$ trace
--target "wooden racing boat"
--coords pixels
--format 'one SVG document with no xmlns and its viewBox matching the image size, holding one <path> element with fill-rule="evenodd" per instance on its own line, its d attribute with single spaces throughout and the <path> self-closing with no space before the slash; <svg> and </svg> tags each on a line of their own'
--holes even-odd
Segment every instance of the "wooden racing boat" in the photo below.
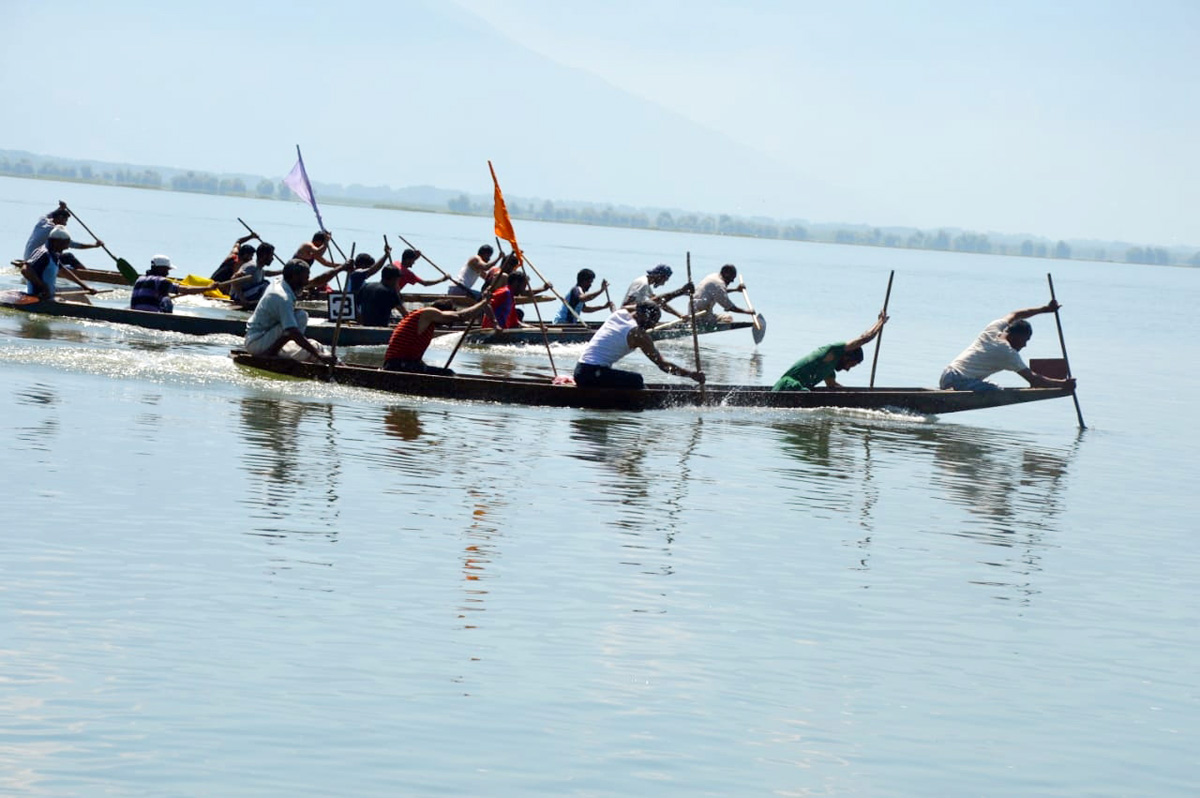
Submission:
<svg viewBox="0 0 1200 798">
<path fill-rule="evenodd" d="M 193 315 L 182 313 L 158 313 L 111 306 L 59 301 L 43 302 L 18 291 L 0 292 L 0 306 L 30 313 L 130 325 L 148 329 L 176 332 L 191 335 L 226 334 L 244 338 L 248 317 Z M 392 331 L 392 327 L 367 327 L 354 324 L 343 324 L 338 337 L 338 346 L 386 345 Z M 310 320 L 306 330 L 307 337 L 327 345 L 332 343 L 336 325 L 322 320 Z"/>
<path fill-rule="evenodd" d="M 769 386 L 707 385 L 703 391 L 690 384 L 648 384 L 644 389 L 584 388 L 572 385 L 556 385 L 548 378 L 505 378 L 476 375 L 445 376 L 399 372 L 344 364 L 333 367 L 279 358 L 258 357 L 237 349 L 230 354 L 236 364 L 290 377 L 323 380 L 410 396 L 542 406 L 622 410 L 643 410 L 700 406 L 802 409 L 821 408 L 844 408 L 874 410 L 896 410 L 925 415 L 938 415 L 1070 396 L 1068 389 L 1016 388 L 982 392 L 952 391 L 918 388 L 824 388 L 795 392 L 773 392 Z"/>
</svg>

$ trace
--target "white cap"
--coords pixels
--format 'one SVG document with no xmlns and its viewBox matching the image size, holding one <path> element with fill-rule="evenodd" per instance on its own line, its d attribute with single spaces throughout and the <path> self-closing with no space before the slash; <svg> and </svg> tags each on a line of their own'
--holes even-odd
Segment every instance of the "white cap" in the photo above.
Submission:
<svg viewBox="0 0 1200 798">
<path fill-rule="evenodd" d="M 61 225 L 55 225 L 48 234 L 48 239 L 53 240 L 61 240 L 70 241 L 70 234 L 66 227 Z"/>
<path fill-rule="evenodd" d="M 171 269 L 172 265 L 170 258 L 164 255 L 156 255 L 151 260 L 151 268 L 155 267 Z"/>
</svg>

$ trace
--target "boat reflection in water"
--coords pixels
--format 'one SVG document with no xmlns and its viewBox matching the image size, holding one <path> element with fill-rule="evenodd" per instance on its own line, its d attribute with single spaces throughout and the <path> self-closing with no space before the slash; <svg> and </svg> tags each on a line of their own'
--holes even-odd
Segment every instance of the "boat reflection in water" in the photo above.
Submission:
<svg viewBox="0 0 1200 798">
<path fill-rule="evenodd" d="M 816 415 L 806 420 L 777 425 L 786 453 L 798 462 L 784 474 L 796 486 L 789 503 L 813 518 L 853 519 L 864 535 L 855 542 L 862 552 L 858 568 L 869 569 L 869 550 L 874 536 L 886 533 L 886 528 L 876 529 L 876 512 L 881 505 L 889 527 L 911 523 L 927 532 L 969 539 L 995 548 L 983 562 L 1009 573 L 1005 579 L 971 581 L 1015 590 L 1026 597 L 1037 592 L 1031 584 L 1032 575 L 1041 570 L 1041 554 L 1063 509 L 1062 486 L 1076 447 L 1057 449 L 1039 445 L 1029 438 L 1009 431 L 905 420 L 863 419 Z M 929 504 L 910 500 L 912 490 L 945 501 L 965 511 L 965 516 L 935 514 L 909 518 L 904 507 Z"/>
</svg>

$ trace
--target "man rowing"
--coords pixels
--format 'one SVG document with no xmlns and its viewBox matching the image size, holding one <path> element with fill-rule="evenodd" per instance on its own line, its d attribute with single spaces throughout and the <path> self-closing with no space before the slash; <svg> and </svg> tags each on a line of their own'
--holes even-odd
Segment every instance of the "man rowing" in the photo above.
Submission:
<svg viewBox="0 0 1200 798">
<path fill-rule="evenodd" d="M 452 299 L 439 299 L 430 306 L 408 313 L 396 326 L 389 340 L 382 368 L 386 370 L 445 375 L 453 375 L 453 371 L 447 368 L 431 366 L 423 362 L 423 357 L 434 335 L 436 327 L 463 323 L 477 316 L 487 308 L 489 298 L 485 296 L 472 306 L 455 312 Z"/>
<path fill-rule="evenodd" d="M 244 309 L 249 309 L 254 307 L 268 288 L 269 282 L 267 278 L 281 275 L 281 270 L 269 270 L 265 268 L 273 262 L 275 247 L 267 242 L 261 242 L 257 248 L 254 262 L 244 262 L 229 282 L 229 292 L 232 300 Z"/>
<path fill-rule="evenodd" d="M 969 347 L 962 352 L 942 373 L 938 385 L 943 389 L 978 391 L 1000 390 L 999 386 L 985 379 L 998 371 L 1008 370 L 1016 372 L 1033 388 L 1075 388 L 1075 378 L 1057 379 L 1044 376 L 1031 370 L 1022 359 L 1019 353 L 1026 345 L 1032 335 L 1032 327 L 1027 319 L 1035 315 L 1054 312 L 1062 306 L 1053 300 L 1045 306 L 1015 311 L 989 324 Z"/>
<path fill-rule="evenodd" d="M 214 289 L 222 290 L 228 286 L 228 281 L 215 283 L 204 286 L 182 286 L 171 280 L 168 275 L 173 266 L 169 257 L 162 255 L 152 257 L 150 268 L 134 282 L 131 292 L 130 305 L 131 309 L 151 312 L 172 313 L 174 308 L 170 296 L 198 294 Z"/>
<path fill-rule="evenodd" d="M 57 226 L 65 227 L 70 218 L 71 214 L 65 203 L 60 201 L 59 206 L 36 223 L 26 244 L 23 257 L 26 261 L 32 260 L 35 251 L 46 245 L 50 232 Z M 81 268 L 82 264 L 71 253 L 64 253 L 60 261 L 62 265 L 71 268 Z M 81 249 L 98 248 L 103 246 L 103 242 L 98 240 L 91 244 L 72 240 L 68 246 L 73 249 Z"/>
<path fill-rule="evenodd" d="M 493 283 L 489 283 L 491 313 L 485 315 L 481 323 L 481 328 L 488 329 L 493 328 L 510 329 L 524 326 L 522 322 L 522 314 L 516 306 L 516 298 L 524 294 L 528 287 L 528 276 L 522 271 L 517 271 L 510 274 L 499 288 L 492 290 Z"/>
<path fill-rule="evenodd" d="M 332 239 L 330 231 L 319 230 L 312 237 L 311 241 L 303 243 L 296 251 L 292 258 L 306 262 L 311 268 L 316 261 L 329 268 L 337 268 L 337 264 L 325 257 L 329 244 Z"/>
<path fill-rule="evenodd" d="M 875 338 L 890 317 L 881 312 L 876 323 L 860 336 L 848 342 L 833 343 L 820 347 L 794 363 L 773 386 L 772 391 L 808 391 L 824 380 L 827 387 L 837 389 L 843 387 L 836 380 L 836 372 L 849 370 L 864 360 L 863 346 Z"/>
<path fill-rule="evenodd" d="M 665 264 L 658 264 L 647 271 L 645 275 L 636 278 L 630 285 L 621 304 L 627 309 L 633 309 L 642 302 L 653 302 L 674 315 L 682 319 L 684 315 L 674 310 L 668 303 L 672 299 L 691 292 L 694 287 L 690 282 L 677 290 L 660 296 L 655 294 L 654 288 L 663 286 L 670 278 L 672 274 L 672 268 Z"/>
<path fill-rule="evenodd" d="M 57 276 L 60 270 L 72 281 L 90 294 L 97 294 L 96 290 L 84 283 L 71 269 L 61 263 L 66 256 L 65 250 L 70 246 L 71 240 L 70 235 L 65 226 L 57 225 L 52 228 L 47 235 L 45 244 L 35 249 L 27 259 L 13 262 L 26 280 L 26 294 L 37 297 L 44 301 L 52 301 L 56 294 Z"/>
<path fill-rule="evenodd" d="M 593 270 L 585 268 L 578 272 L 575 286 L 569 291 L 564 299 L 564 303 L 553 320 L 553 324 L 573 324 L 582 323 L 582 314 L 607 309 L 612 312 L 615 308 L 611 302 L 588 307 L 585 303 L 594 299 L 607 290 L 607 280 L 603 280 L 600 287 L 596 291 L 588 293 L 595 280 L 595 274 Z"/>
<path fill-rule="evenodd" d="M 659 353 L 648 331 L 655 327 L 661 317 L 661 309 L 652 301 L 638 303 L 632 312 L 624 308 L 616 310 L 594 334 L 586 346 L 574 371 L 574 379 L 578 386 L 587 388 L 596 387 L 638 389 L 644 388 L 644 379 L 639 373 L 614 369 L 612 365 L 637 348 L 663 372 L 687 377 L 702 384 L 706 381 L 703 371 L 692 371 L 668 361 Z"/>
<path fill-rule="evenodd" d="M 389 264 L 382 267 L 380 280 L 363 285 L 357 295 L 359 314 L 359 323 L 369 326 L 385 326 L 391 323 L 391 310 L 398 308 L 403 312 L 400 290 L 401 270 L 394 265 Z"/>
<path fill-rule="evenodd" d="M 225 282 L 231 279 L 240 268 L 254 257 L 256 250 L 256 246 L 247 242 L 253 239 L 260 239 L 256 233 L 252 232 L 237 239 L 233 245 L 228 255 L 211 275 L 210 279 L 215 282 Z"/>
<path fill-rule="evenodd" d="M 272 357 L 283 357 L 310 362 L 336 363 L 336 357 L 326 352 L 321 345 L 304 336 L 308 318 L 304 311 L 295 309 L 296 295 L 309 281 L 310 267 L 304 260 L 294 259 L 286 263 L 279 278 L 273 281 L 263 294 L 248 322 L 244 343 L 245 349 L 253 355 Z"/>
<path fill-rule="evenodd" d="M 741 308 L 733 304 L 728 295 L 732 291 L 744 291 L 744 285 L 730 290 L 728 286 L 737 278 L 737 268 L 731 264 L 725 264 L 718 272 L 708 275 L 698 283 L 693 306 L 697 324 L 706 327 L 711 327 L 722 321 L 713 310 L 717 305 L 729 312 L 753 315 L 750 310 Z"/>
<path fill-rule="evenodd" d="M 400 260 L 392 264 L 399 269 L 398 284 L 398 290 L 402 291 L 408 285 L 420 285 L 424 287 L 428 287 L 439 284 L 450 279 L 447 274 L 435 279 L 424 279 L 416 275 L 412 268 L 420 258 L 422 253 L 418 250 L 407 248 L 402 252 Z"/>
<path fill-rule="evenodd" d="M 488 271 L 498 263 L 501 257 L 491 260 L 494 250 L 493 246 L 485 244 L 479 248 L 476 255 L 471 257 L 461 269 L 453 285 L 446 291 L 449 296 L 465 296 L 475 299 L 480 299 L 481 293 L 473 289 L 474 284 L 481 279 L 485 279 Z"/>
</svg>

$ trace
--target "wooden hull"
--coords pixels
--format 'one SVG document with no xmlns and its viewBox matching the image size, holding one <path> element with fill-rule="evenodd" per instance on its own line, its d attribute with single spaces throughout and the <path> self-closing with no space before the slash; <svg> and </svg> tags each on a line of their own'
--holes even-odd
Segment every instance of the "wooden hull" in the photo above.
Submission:
<svg viewBox="0 0 1200 798">
<path fill-rule="evenodd" d="M 394 372 L 352 365 L 326 366 L 285 359 L 256 357 L 239 350 L 230 354 L 238 365 L 294 377 L 325 380 L 398 394 L 425 397 L 525 405 L 620 410 L 644 410 L 703 406 L 795 409 L 840 408 L 871 410 L 899 410 L 925 415 L 937 415 L 1070 396 L 1064 389 L 1008 389 L 984 392 L 948 391 L 914 388 L 817 389 L 805 392 L 772 392 L 768 386 L 710 385 L 703 392 L 691 385 L 651 384 L 641 390 L 588 388 L 552 385 L 549 379 L 504 378 L 466 375 L 443 376 Z"/>
<path fill-rule="evenodd" d="M 167 331 L 191 335 L 224 334 L 245 337 L 247 318 L 197 316 L 180 313 L 158 313 L 99 305 L 89 305 L 72 302 L 40 302 L 19 305 L 0 297 L 0 306 L 31 313 L 131 325 L 147 329 Z M 338 346 L 386 345 L 392 331 L 391 327 L 365 327 L 357 325 L 343 325 L 338 336 Z M 307 337 L 330 346 L 334 336 L 335 325 L 327 323 L 310 323 L 306 331 Z"/>
<path fill-rule="evenodd" d="M 95 282 L 100 283 L 120 285 L 131 285 L 120 272 L 112 270 L 95 269 L 85 268 L 75 270 L 76 275 L 80 277 L 84 282 L 89 283 Z"/>
</svg>

